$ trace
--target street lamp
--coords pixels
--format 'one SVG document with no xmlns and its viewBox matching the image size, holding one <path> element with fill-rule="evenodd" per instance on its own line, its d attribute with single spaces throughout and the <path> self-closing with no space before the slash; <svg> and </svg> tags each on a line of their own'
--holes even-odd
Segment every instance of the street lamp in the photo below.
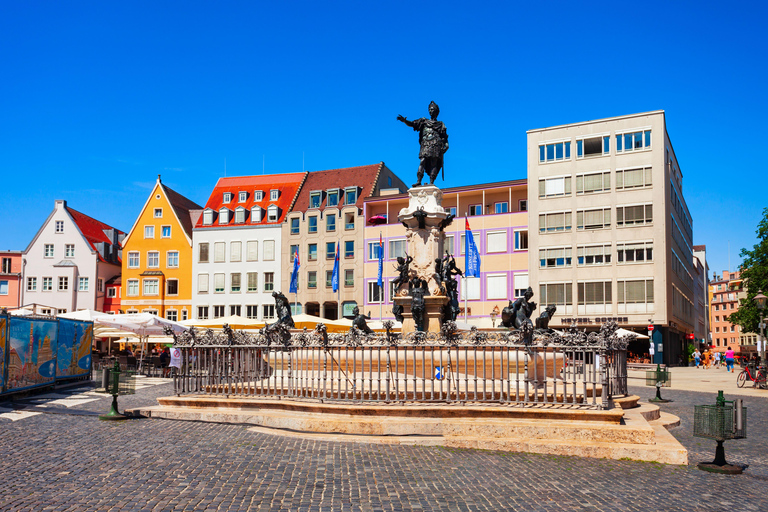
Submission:
<svg viewBox="0 0 768 512">
<path fill-rule="evenodd" d="M 495 305 L 493 310 L 492 310 L 490 314 L 492 322 L 492 327 L 495 328 L 495 323 L 496 319 L 500 312 L 497 305 Z"/>
<path fill-rule="evenodd" d="M 768 298 L 759 290 L 757 295 L 753 299 L 755 302 L 759 311 L 760 340 L 761 364 L 766 366 L 766 342 L 764 334 L 765 319 L 763 317 L 764 312 Z"/>
</svg>

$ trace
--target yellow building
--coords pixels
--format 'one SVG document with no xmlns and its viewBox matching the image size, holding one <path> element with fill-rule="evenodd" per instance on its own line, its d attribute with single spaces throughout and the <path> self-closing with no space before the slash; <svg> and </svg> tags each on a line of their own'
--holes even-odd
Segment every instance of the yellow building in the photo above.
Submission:
<svg viewBox="0 0 768 512">
<path fill-rule="evenodd" d="M 192 308 L 192 228 L 202 211 L 202 207 L 162 184 L 159 174 L 157 181 L 131 230 L 123 241 L 122 279 L 123 289 L 121 308 L 125 313 L 144 312 L 156 314 L 175 321 L 189 319 Z"/>
</svg>

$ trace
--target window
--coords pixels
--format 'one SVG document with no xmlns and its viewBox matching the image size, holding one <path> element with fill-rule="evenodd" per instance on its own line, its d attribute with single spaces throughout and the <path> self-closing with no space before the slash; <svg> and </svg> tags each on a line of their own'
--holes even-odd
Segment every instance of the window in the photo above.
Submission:
<svg viewBox="0 0 768 512">
<path fill-rule="evenodd" d="M 508 202 L 496 202 L 494 206 L 494 210 L 496 214 L 503 213 L 508 213 L 508 209 L 509 205 Z"/>
<path fill-rule="evenodd" d="M 344 286 L 349 287 L 353 286 L 354 284 L 354 270 L 352 269 L 345 269 L 344 274 Z"/>
<path fill-rule="evenodd" d="M 617 226 L 624 226 L 648 224 L 652 223 L 653 218 L 652 213 L 652 204 L 643 204 L 645 205 L 622 206 L 617 206 Z"/>
<path fill-rule="evenodd" d="M 447 208 L 449 212 L 452 216 L 456 217 L 457 213 L 457 208 L 455 207 L 451 207 Z"/>
<path fill-rule="evenodd" d="M 55 220 L 55 233 L 63 233 L 64 231 L 64 221 L 57 220 L 56 222 Z"/>
<path fill-rule="evenodd" d="M 258 241 L 246 241 L 246 261 L 258 261 Z"/>
<path fill-rule="evenodd" d="M 271 320 L 275 318 L 275 305 L 273 304 L 264 304 L 263 307 L 263 319 L 266 320 Z"/>
<path fill-rule="evenodd" d="M 476 277 L 468 277 L 463 279 L 461 288 L 460 299 L 463 300 L 465 299 L 465 294 L 467 294 L 466 299 L 469 300 L 480 300 L 480 278 Z"/>
<path fill-rule="evenodd" d="M 221 225 L 228 224 L 229 222 L 229 218 L 230 210 L 226 208 L 221 208 L 219 211 L 219 224 Z"/>
<path fill-rule="evenodd" d="M 514 297 L 518 298 L 522 297 L 529 286 L 529 277 L 527 273 L 523 274 L 514 274 L 513 278 L 514 280 Z"/>
<path fill-rule="evenodd" d="M 241 273 L 232 273 L 230 276 L 230 288 L 232 293 L 239 293 L 241 290 Z"/>
<path fill-rule="evenodd" d="M 139 294 L 139 280 L 137 279 L 131 279 L 127 281 L 127 295 L 130 296 L 138 296 Z"/>
<path fill-rule="evenodd" d="M 322 193 L 318 191 L 314 191 L 316 192 L 310 192 L 310 195 L 309 208 L 319 208 L 321 203 L 322 195 Z"/>
<path fill-rule="evenodd" d="M 67 313 L 67 309 L 65 308 L 61 308 L 63 309 L 57 309 L 57 315 L 61 315 Z"/>
<path fill-rule="evenodd" d="M 507 252 L 507 231 L 496 231 L 492 232 L 486 232 L 486 253 L 498 253 Z"/>
<path fill-rule="evenodd" d="M 209 263 L 209 243 L 199 243 L 198 248 L 198 263 Z"/>
<path fill-rule="evenodd" d="M 379 252 L 379 248 L 380 246 L 378 241 L 373 241 L 375 242 L 369 242 L 368 245 L 368 259 L 371 260 L 377 260 L 378 258 Z"/>
<path fill-rule="evenodd" d="M 308 233 L 317 233 L 318 225 L 318 217 L 316 216 L 309 216 L 308 219 Z"/>
<path fill-rule="evenodd" d="M 577 229 L 581 230 L 583 229 L 587 230 L 609 228 L 611 224 L 611 211 L 609 207 L 604 209 L 580 210 L 577 211 Z"/>
<path fill-rule="evenodd" d="M 230 203 L 232 200 L 232 193 L 230 192 L 226 192 L 224 193 L 223 194 L 223 203 Z"/>
<path fill-rule="evenodd" d="M 263 243 L 263 252 L 264 250 L 263 259 L 266 261 L 273 261 L 275 258 L 275 240 L 264 240 Z"/>
<path fill-rule="evenodd" d="M 344 241 L 344 257 L 347 258 L 354 258 L 354 241 L 350 240 L 346 240 L 348 241 Z"/>
<path fill-rule="evenodd" d="M 267 292 L 272 292 L 274 289 L 274 273 L 272 272 L 265 272 L 264 275 L 264 291 Z"/>
<path fill-rule="evenodd" d="M 465 238 L 465 234 L 462 232 L 460 236 L 460 241 L 459 254 L 464 255 L 465 253 L 466 243 Z M 472 232 L 473 238 L 477 247 L 478 251 L 480 250 L 480 234 L 477 232 Z"/>
<path fill-rule="evenodd" d="M 144 233 L 144 238 L 147 239 L 152 239 L 154 238 L 155 228 L 154 226 L 145 226 Z"/>
<path fill-rule="evenodd" d="M 198 306 L 197 311 L 197 319 L 202 320 L 208 319 L 209 310 L 208 306 Z"/>
<path fill-rule="evenodd" d="M 588 194 L 607 191 L 610 191 L 610 171 L 600 171 L 600 172 L 585 174 L 580 174 L 576 176 L 576 190 L 577 194 Z"/>
<path fill-rule="evenodd" d="M 455 249 L 454 244 L 454 235 L 446 235 L 444 241 L 444 246 L 443 255 L 447 250 L 450 254 L 454 254 Z"/>
<path fill-rule="evenodd" d="M 2 257 L 2 270 L 1 268 L 2 273 L 11 273 L 12 271 L 12 262 L 11 258 L 8 258 L 4 257 L 3 259 Z"/>
<path fill-rule="evenodd" d="M 311 261 L 317 260 L 317 245 L 318 244 L 314 243 L 312 244 L 308 244 L 308 260 Z"/>
<path fill-rule="evenodd" d="M 291 218 L 290 223 L 290 233 L 293 234 L 299 234 L 300 230 L 299 223 L 300 225 L 300 219 L 296 217 L 297 218 Z"/>
<path fill-rule="evenodd" d="M 8 295 L 9 293 L 9 281 L 7 280 L 0 280 L 0 295 Z"/>
<path fill-rule="evenodd" d="M 128 253 L 128 268 L 139 268 L 140 262 L 140 254 L 141 253 L 132 251 Z"/>
<path fill-rule="evenodd" d="M 238 207 L 235 211 L 235 217 L 234 222 L 237 223 L 241 223 L 241 224 L 245 222 L 246 211 L 243 207 Z"/>
<path fill-rule="evenodd" d="M 161 237 L 164 238 L 170 238 L 171 236 L 171 226 L 162 226 L 161 229 Z"/>
<path fill-rule="evenodd" d="M 67 258 L 71 258 L 75 256 L 75 248 L 74 244 L 65 244 L 65 257 Z"/>
<path fill-rule="evenodd" d="M 224 293 L 225 289 L 225 273 L 215 273 L 214 276 L 214 293 Z"/>
<path fill-rule="evenodd" d="M 89 278 L 87 277 L 79 277 L 78 280 L 78 291 L 81 292 L 88 292 L 89 290 Z"/>
<path fill-rule="evenodd" d="M 540 287 L 539 303 L 543 305 L 555 305 L 560 312 L 567 314 L 572 313 L 572 287 L 571 283 L 542 283 Z"/>
<path fill-rule="evenodd" d="M 349 187 L 345 189 L 345 205 L 352 205 L 356 203 L 357 199 L 357 187 Z"/>
<path fill-rule="evenodd" d="M 166 268 L 179 268 L 179 251 L 168 251 L 166 254 Z"/>
<path fill-rule="evenodd" d="M 488 300 L 495 299 L 507 299 L 508 295 L 507 290 L 507 274 L 488 274 L 486 277 L 486 295 Z"/>
<path fill-rule="evenodd" d="M 159 266 L 159 252 L 157 251 L 149 251 L 147 254 L 147 267 L 150 268 L 158 268 Z"/>
<path fill-rule="evenodd" d="M 398 257 L 405 257 L 406 255 L 407 242 L 404 238 L 400 240 L 389 240 L 389 259 L 395 259 Z"/>
<path fill-rule="evenodd" d="M 61 276 L 59 277 L 58 278 L 58 291 L 67 291 L 68 289 L 68 277 L 66 276 Z"/>
<path fill-rule="evenodd" d="M 225 316 L 225 306 L 223 305 L 217 305 L 213 306 L 213 317 L 216 318 L 221 318 Z"/>
<path fill-rule="evenodd" d="M 241 305 L 230 305 L 230 315 L 232 316 L 236 316 L 234 315 L 240 316 L 241 314 Z"/>
<path fill-rule="evenodd" d="M 115 287 L 109 287 L 111 288 L 107 288 L 106 293 L 107 298 L 116 298 L 117 296 L 117 288 Z"/>
<path fill-rule="evenodd" d="M 333 207 L 338 206 L 339 200 L 339 193 L 338 189 L 333 189 L 335 190 L 331 190 L 327 191 L 327 206 L 329 207 Z"/>
<path fill-rule="evenodd" d="M 27 280 L 27 291 L 36 291 L 37 289 L 37 278 L 35 277 L 28 277 Z"/>
<path fill-rule="evenodd" d="M 289 262 L 293 262 L 298 255 L 299 249 L 299 245 L 295 244 L 297 245 L 290 245 Z"/>
<path fill-rule="evenodd" d="M 271 204 L 268 208 L 268 221 L 271 222 L 276 222 L 278 219 L 278 210 L 277 206 Z"/>
<path fill-rule="evenodd" d="M 542 179 L 539 180 L 539 198 L 554 197 L 569 195 L 571 194 L 571 176 L 565 176 L 563 177 L 557 177 Z"/>
<path fill-rule="evenodd" d="M 264 195 L 263 191 L 259 190 L 256 190 L 254 193 L 254 201 L 262 201 L 264 196 Z"/>
<path fill-rule="evenodd" d="M 333 242 L 326 242 L 326 259 L 330 260 L 335 258 L 336 244 Z"/>
<path fill-rule="evenodd" d="M 648 304 L 652 304 L 654 300 L 653 279 L 642 279 L 640 280 L 622 280 L 617 282 L 617 301 L 619 305 L 619 313 L 640 313 L 653 310 L 645 306 Z"/>
<path fill-rule="evenodd" d="M 258 315 L 258 306 L 256 305 L 246 305 L 246 318 L 253 319 L 257 319 Z"/>
<path fill-rule="evenodd" d="M 602 136 L 593 137 L 577 140 L 577 158 L 600 156 L 609 154 L 610 150 L 610 135 Z"/>
<path fill-rule="evenodd" d="M 653 261 L 653 241 L 648 241 L 644 242 L 621 243 L 617 243 L 617 263 L 623 263 Z"/>
<path fill-rule="evenodd" d="M 548 232 L 571 231 L 572 212 L 553 212 L 551 213 L 544 213 L 539 215 L 539 227 L 540 233 Z"/>
<path fill-rule="evenodd" d="M 178 295 L 179 293 L 178 279 L 168 279 L 166 282 L 166 294 L 172 296 Z"/>
<path fill-rule="evenodd" d="M 271 189 L 273 190 L 270 190 L 270 200 L 272 201 L 276 201 L 279 197 L 279 190 L 275 189 Z"/>
<path fill-rule="evenodd" d="M 523 199 L 524 200 L 519 200 L 519 211 L 528 211 L 527 204 L 527 200 Z"/>
<path fill-rule="evenodd" d="M 333 272 L 332 270 L 327 270 L 326 273 L 326 282 L 325 286 L 328 288 L 332 288 L 332 284 Z"/>
<path fill-rule="evenodd" d="M 203 214 L 203 224 L 205 225 L 209 225 L 213 224 L 214 216 L 214 212 L 211 210 L 205 210 Z"/>
<path fill-rule="evenodd" d="M 616 149 L 617 153 L 626 152 L 648 148 L 651 146 L 651 130 L 647 130 L 643 131 L 640 131 L 629 133 L 616 134 Z"/>
<path fill-rule="evenodd" d="M 334 232 L 336 229 L 336 215 L 332 214 L 328 214 L 327 216 L 326 214 L 326 231 L 329 232 Z"/>
<path fill-rule="evenodd" d="M 53 289 L 52 281 L 52 277 L 43 277 L 42 280 L 42 291 L 52 291 Z M 130 280 L 129 283 L 130 285 Z"/>
<path fill-rule="evenodd" d="M 383 298 L 382 288 L 379 287 L 377 281 L 368 281 L 368 303 L 381 303 L 384 301 Z"/>
<path fill-rule="evenodd" d="M 482 215 L 482 205 L 478 204 L 474 205 L 470 205 L 469 207 L 469 211 L 468 215 L 471 216 L 475 216 Z"/>
<path fill-rule="evenodd" d="M 563 142 L 558 142 L 543 144 L 539 145 L 539 163 L 547 162 L 560 161 L 571 158 L 571 141 L 565 141 Z"/>
<path fill-rule="evenodd" d="M 159 279 L 143 279 L 143 295 L 159 295 Z"/>
<path fill-rule="evenodd" d="M 166 310 L 166 319 L 173 321 L 178 321 L 178 311 L 176 310 Z"/>
<path fill-rule="evenodd" d="M 528 230 L 520 230 L 514 232 L 515 246 L 515 251 L 526 250 L 528 249 Z"/>
<path fill-rule="evenodd" d="M 346 213 L 344 214 L 345 222 L 345 230 L 353 230 L 355 226 L 355 214 L 353 213 Z"/>
<path fill-rule="evenodd" d="M 577 283 L 577 293 L 578 305 L 577 314 L 603 314 L 612 312 L 612 281 L 598 281 L 596 282 L 581 282 Z"/>
<path fill-rule="evenodd" d="M 580 266 L 606 265 L 611 263 L 611 244 L 601 244 L 599 245 L 586 245 L 577 247 L 577 264 Z"/>
<path fill-rule="evenodd" d="M 54 257 L 54 245 L 52 244 L 44 244 L 44 257 L 46 258 L 50 258 Z"/>
<path fill-rule="evenodd" d="M 214 242 L 214 262 L 217 263 L 225 262 L 225 258 L 226 246 L 225 242 Z"/>
<path fill-rule="evenodd" d="M 254 292 L 258 292 L 258 281 L 256 272 L 247 272 L 247 292 L 253 293 Z"/>
<path fill-rule="evenodd" d="M 230 262 L 240 262 L 242 259 L 242 241 L 232 241 L 230 244 Z"/>
<path fill-rule="evenodd" d="M 542 248 L 539 250 L 540 266 L 542 268 L 553 268 L 571 266 L 572 262 L 572 247 L 554 247 L 552 248 Z"/>
<path fill-rule="evenodd" d="M 616 189 L 619 190 L 649 187 L 652 183 L 652 167 L 645 167 L 647 168 L 630 169 L 616 170 Z"/>
<path fill-rule="evenodd" d="M 308 278 L 307 287 L 312 289 L 317 288 L 317 272 L 315 271 L 308 271 Z"/>
<path fill-rule="evenodd" d="M 238 202 L 242 203 L 247 201 L 247 192 L 243 191 L 239 191 L 238 196 Z"/>
<path fill-rule="evenodd" d="M 262 221 L 262 208 L 258 206 L 253 206 L 251 209 L 251 223 L 258 223 Z"/>
</svg>

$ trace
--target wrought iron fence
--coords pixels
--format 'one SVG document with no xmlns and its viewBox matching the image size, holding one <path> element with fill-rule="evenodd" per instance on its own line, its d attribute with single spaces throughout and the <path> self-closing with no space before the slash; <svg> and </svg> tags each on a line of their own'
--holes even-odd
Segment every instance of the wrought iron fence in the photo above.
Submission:
<svg viewBox="0 0 768 512">
<path fill-rule="evenodd" d="M 562 404 L 581 408 L 607 408 L 611 396 L 626 393 L 626 345 L 629 340 L 615 336 L 615 325 L 608 324 L 598 333 L 586 333 L 571 329 L 562 334 L 538 332 L 527 346 L 518 332 L 457 332 L 449 322 L 441 333 L 412 333 L 403 337 L 395 333 L 365 334 L 353 328 L 348 334 L 328 334 L 321 324 L 313 331 L 292 332 L 277 326 L 254 335 L 225 329 L 223 333 L 192 331 L 177 337 L 175 345 L 181 352 L 181 368 L 175 373 L 174 384 L 176 394 L 194 393 L 198 394 L 347 402 L 404 403 L 466 403 L 536 405 Z"/>
</svg>

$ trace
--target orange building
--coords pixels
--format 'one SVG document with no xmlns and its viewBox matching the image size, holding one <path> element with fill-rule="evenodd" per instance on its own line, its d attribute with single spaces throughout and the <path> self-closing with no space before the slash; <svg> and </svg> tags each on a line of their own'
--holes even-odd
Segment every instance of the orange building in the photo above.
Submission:
<svg viewBox="0 0 768 512">
<path fill-rule="evenodd" d="M 125 313 L 144 312 L 156 314 L 172 320 L 184 320 L 190 318 L 192 303 L 192 228 L 202 211 L 202 207 L 164 185 L 158 175 L 157 181 L 135 223 L 123 242 L 122 289 L 120 307 Z"/>
</svg>

